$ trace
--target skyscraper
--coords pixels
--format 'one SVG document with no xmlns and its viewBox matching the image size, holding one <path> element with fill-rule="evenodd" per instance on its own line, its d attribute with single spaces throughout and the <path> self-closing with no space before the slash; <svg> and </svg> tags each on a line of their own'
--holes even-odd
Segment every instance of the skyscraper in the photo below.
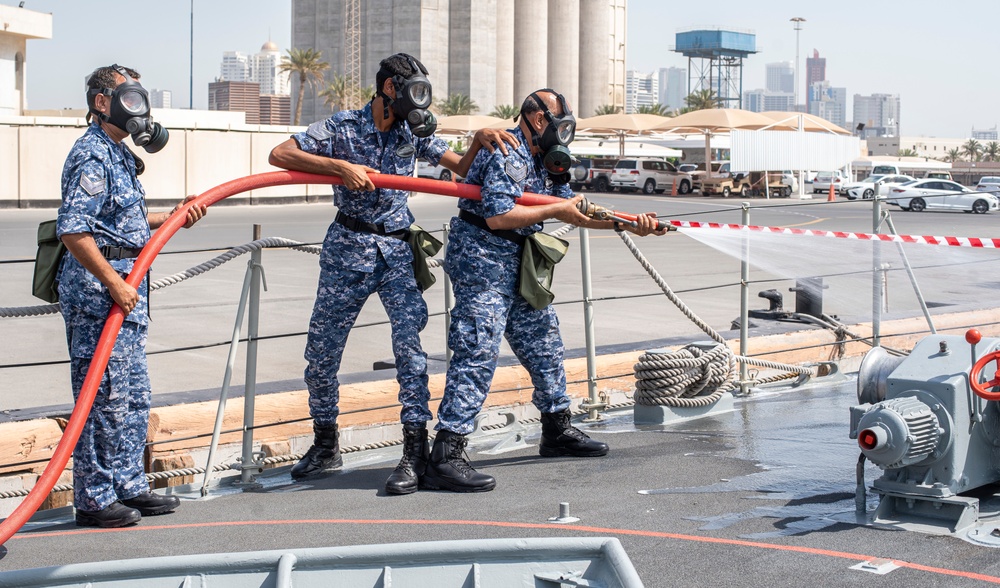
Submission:
<svg viewBox="0 0 1000 588">
<path fill-rule="evenodd" d="M 813 56 L 806 59 L 806 74 L 807 102 L 807 112 L 813 113 L 810 106 L 813 86 L 816 82 L 821 82 L 826 80 L 826 62 L 825 58 L 820 58 L 818 50 L 814 49 Z"/>
<path fill-rule="evenodd" d="M 219 81 L 246 82 L 252 82 L 260 85 L 260 93 L 264 95 L 274 94 L 279 95 L 286 95 L 290 93 L 288 73 L 280 70 L 282 57 L 277 45 L 269 41 L 263 44 L 259 53 L 252 55 L 247 55 L 237 51 L 228 51 L 223 53 L 223 60 L 221 64 Z"/>
<path fill-rule="evenodd" d="M 793 62 L 777 62 L 775 63 L 766 64 L 765 68 L 766 74 L 765 89 L 770 92 L 790 93 L 794 95 L 795 85 L 795 72 Z"/>
<path fill-rule="evenodd" d="M 625 113 L 636 113 L 641 106 L 650 106 L 657 102 L 659 94 L 658 85 L 658 74 L 646 74 L 633 70 L 629 70 L 626 75 L 626 96 Z"/>
<path fill-rule="evenodd" d="M 154 89 L 149 89 L 150 105 L 153 108 L 162 108 L 167 109 L 171 108 L 171 91 L 167 90 Z"/>
<path fill-rule="evenodd" d="M 888 136 L 898 137 L 900 133 L 899 115 L 900 111 L 900 100 L 898 94 L 874 94 L 866 96 L 855 94 L 853 99 L 854 103 L 853 112 L 853 124 L 862 123 L 866 125 L 861 134 L 861 138 Z"/>
<path fill-rule="evenodd" d="M 680 109 L 685 106 L 685 99 L 687 92 L 687 72 L 686 68 L 671 67 L 666 68 L 660 68 L 658 71 L 659 103 L 666 106 L 671 110 Z"/>
<path fill-rule="evenodd" d="M 846 124 L 846 109 L 847 103 L 846 88 L 840 88 L 831 87 L 828 81 L 824 80 L 813 83 L 809 88 L 807 99 L 810 108 L 809 113 L 829 121 L 843 128 Z"/>
</svg>

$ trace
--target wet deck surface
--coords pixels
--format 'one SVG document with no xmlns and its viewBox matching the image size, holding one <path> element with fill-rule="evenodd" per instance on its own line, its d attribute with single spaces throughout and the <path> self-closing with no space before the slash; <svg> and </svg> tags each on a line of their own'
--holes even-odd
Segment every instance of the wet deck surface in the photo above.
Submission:
<svg viewBox="0 0 1000 588">
<path fill-rule="evenodd" d="M 263 475 L 264 491 L 239 492 L 220 487 L 208 500 L 189 495 L 175 514 L 146 518 L 136 526 L 119 530 L 89 530 L 76 527 L 67 508 L 41 515 L 7 544 L 0 571 L 72 563 L 175 555 L 474 538 L 613 536 L 619 538 L 643 581 L 649 586 L 969 586 L 1000 581 L 1000 551 L 956 538 L 877 528 L 859 522 L 854 513 L 856 446 L 848 437 L 848 408 L 857 402 L 853 380 L 782 391 L 758 391 L 750 398 L 736 400 L 734 411 L 658 427 L 635 427 L 631 410 L 613 413 L 600 424 L 580 426 L 612 446 L 610 457 L 592 459 L 540 459 L 535 446 L 493 456 L 479 453 L 496 445 L 497 435 L 477 437 L 469 450 L 476 468 L 497 476 L 499 486 L 491 493 L 465 495 L 426 491 L 407 496 L 386 496 L 381 488 L 399 456 L 399 447 L 346 455 L 344 470 L 311 484 L 292 484 L 287 467 Z M 895 560 L 901 567 L 883 575 L 850 568 L 874 557 Z M 550 523 L 563 501 L 570 503 L 570 514 L 581 519 L 573 524 Z M 537 443 L 537 425 L 529 430 L 528 443 Z M 869 466 L 866 476 L 869 484 L 880 472 Z M 869 496 L 869 511 L 878 498 Z"/>
</svg>

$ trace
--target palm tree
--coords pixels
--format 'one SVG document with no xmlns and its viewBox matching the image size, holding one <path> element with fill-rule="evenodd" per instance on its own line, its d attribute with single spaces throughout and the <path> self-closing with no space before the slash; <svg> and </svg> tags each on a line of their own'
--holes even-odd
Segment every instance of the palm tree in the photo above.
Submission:
<svg viewBox="0 0 1000 588">
<path fill-rule="evenodd" d="M 608 104 L 604 104 L 599 106 L 595 109 L 594 116 L 598 116 L 612 114 L 617 114 L 621 113 L 621 107 Z"/>
<path fill-rule="evenodd" d="M 917 157 L 918 153 L 912 149 L 908 148 L 898 150 L 897 157 Z"/>
<path fill-rule="evenodd" d="M 669 117 L 673 115 L 671 110 L 668 106 L 658 103 L 650 105 L 642 105 L 638 107 L 637 112 L 639 114 L 651 114 L 660 116 Z"/>
<path fill-rule="evenodd" d="M 946 155 L 945 160 L 953 163 L 961 159 L 961 151 L 957 148 L 953 148 L 948 150 Z"/>
<path fill-rule="evenodd" d="M 1000 142 L 995 141 L 991 141 L 984 146 L 983 147 L 982 151 L 985 161 L 992 162 L 1000 160 Z"/>
<path fill-rule="evenodd" d="M 352 88 L 347 76 L 334 73 L 332 76 L 332 81 L 328 82 L 325 88 L 318 93 L 318 96 L 324 99 L 324 103 L 334 112 L 340 110 L 348 108 L 347 103 L 351 93 Z"/>
<path fill-rule="evenodd" d="M 686 107 L 681 110 L 682 113 L 698 110 L 718 108 L 721 107 L 721 102 L 712 89 L 703 89 L 692 93 L 685 98 Z"/>
<path fill-rule="evenodd" d="M 450 94 L 447 98 L 441 99 L 436 105 L 441 115 L 445 116 L 468 115 L 478 112 L 479 108 L 469 96 L 462 94 Z"/>
<path fill-rule="evenodd" d="M 520 109 L 514 105 L 504 104 L 496 105 L 493 110 L 488 115 L 504 119 L 511 119 L 519 113 Z"/>
<path fill-rule="evenodd" d="M 288 72 L 299 76 L 299 84 L 295 110 L 293 121 L 293 125 L 298 125 L 301 115 L 302 103 L 306 86 L 311 86 L 314 90 L 323 79 L 323 72 L 329 68 L 329 64 L 321 60 L 321 52 L 314 49 L 293 49 L 288 49 L 288 55 L 283 57 L 280 67 L 281 72 Z"/>
<path fill-rule="evenodd" d="M 976 139 L 970 139 L 962 145 L 961 150 L 962 154 L 968 157 L 968 161 L 977 161 L 981 160 L 982 146 Z"/>
</svg>

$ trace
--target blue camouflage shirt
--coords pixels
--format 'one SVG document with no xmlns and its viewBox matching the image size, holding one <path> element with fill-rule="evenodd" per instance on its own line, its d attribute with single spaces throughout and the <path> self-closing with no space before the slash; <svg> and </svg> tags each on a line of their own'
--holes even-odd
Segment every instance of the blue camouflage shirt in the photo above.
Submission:
<svg viewBox="0 0 1000 588">
<path fill-rule="evenodd" d="M 482 149 L 476 156 L 466 177 L 466 183 L 481 186 L 481 201 L 461 199 L 458 206 L 484 218 L 488 218 L 510 212 L 524 192 L 571 198 L 575 195 L 567 184 L 554 185 L 541 162 L 541 157 L 530 154 L 530 144 L 519 127 L 509 130 L 521 144 L 506 156 L 498 149 L 491 152 Z M 446 257 L 446 269 L 451 277 L 469 287 L 497 288 L 512 292 L 517 282 L 520 265 L 520 250 L 516 244 L 506 239 L 493 235 L 460 220 L 453 220 Z M 526 236 L 541 230 L 544 226 L 540 223 L 519 229 L 515 232 Z"/>
<path fill-rule="evenodd" d="M 384 173 L 403 176 L 413 176 L 416 158 L 421 157 L 435 166 L 448 149 L 447 143 L 438 137 L 416 138 L 406 122 L 394 123 L 384 138 L 375 125 L 370 103 L 360 110 L 342 111 L 325 120 L 313 123 L 306 131 L 292 135 L 299 148 L 308 153 L 344 160 L 354 164 L 365 165 Z M 379 250 L 391 268 L 412 263 L 412 255 L 407 243 L 394 238 L 352 231 L 334 222 L 328 232 L 323 253 L 340 266 L 359 271 L 373 272 Z M 384 189 L 377 189 L 371 192 L 349 190 L 341 185 L 334 185 L 334 203 L 343 213 L 361 221 L 384 225 L 388 233 L 409 227 L 415 220 L 407 205 L 408 191 Z"/>
<path fill-rule="evenodd" d="M 57 235 L 88 233 L 92 235 L 98 247 L 111 246 L 138 248 L 144 247 L 150 237 L 144 190 L 136 176 L 135 159 L 122 143 L 115 143 L 97 123 L 93 123 L 74 145 L 66 159 L 61 180 L 62 201 L 57 218 Z M 67 253 L 62 261 L 58 278 L 60 285 L 60 305 L 103 317 L 110 311 L 113 301 L 102 283 L 78 262 L 72 254 Z M 147 279 L 139 287 L 140 301 L 124 320 L 148 325 Z M 133 269 L 134 259 L 109 260 L 110 265 L 124 278 Z"/>
</svg>

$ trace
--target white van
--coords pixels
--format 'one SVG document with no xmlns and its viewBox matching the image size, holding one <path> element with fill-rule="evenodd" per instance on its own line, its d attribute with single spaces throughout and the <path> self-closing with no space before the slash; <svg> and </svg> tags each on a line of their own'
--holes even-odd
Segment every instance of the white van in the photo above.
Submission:
<svg viewBox="0 0 1000 588">
<path fill-rule="evenodd" d="M 892 164 L 874 164 L 872 170 L 871 175 L 901 175 L 901 172 L 899 166 Z"/>
</svg>

